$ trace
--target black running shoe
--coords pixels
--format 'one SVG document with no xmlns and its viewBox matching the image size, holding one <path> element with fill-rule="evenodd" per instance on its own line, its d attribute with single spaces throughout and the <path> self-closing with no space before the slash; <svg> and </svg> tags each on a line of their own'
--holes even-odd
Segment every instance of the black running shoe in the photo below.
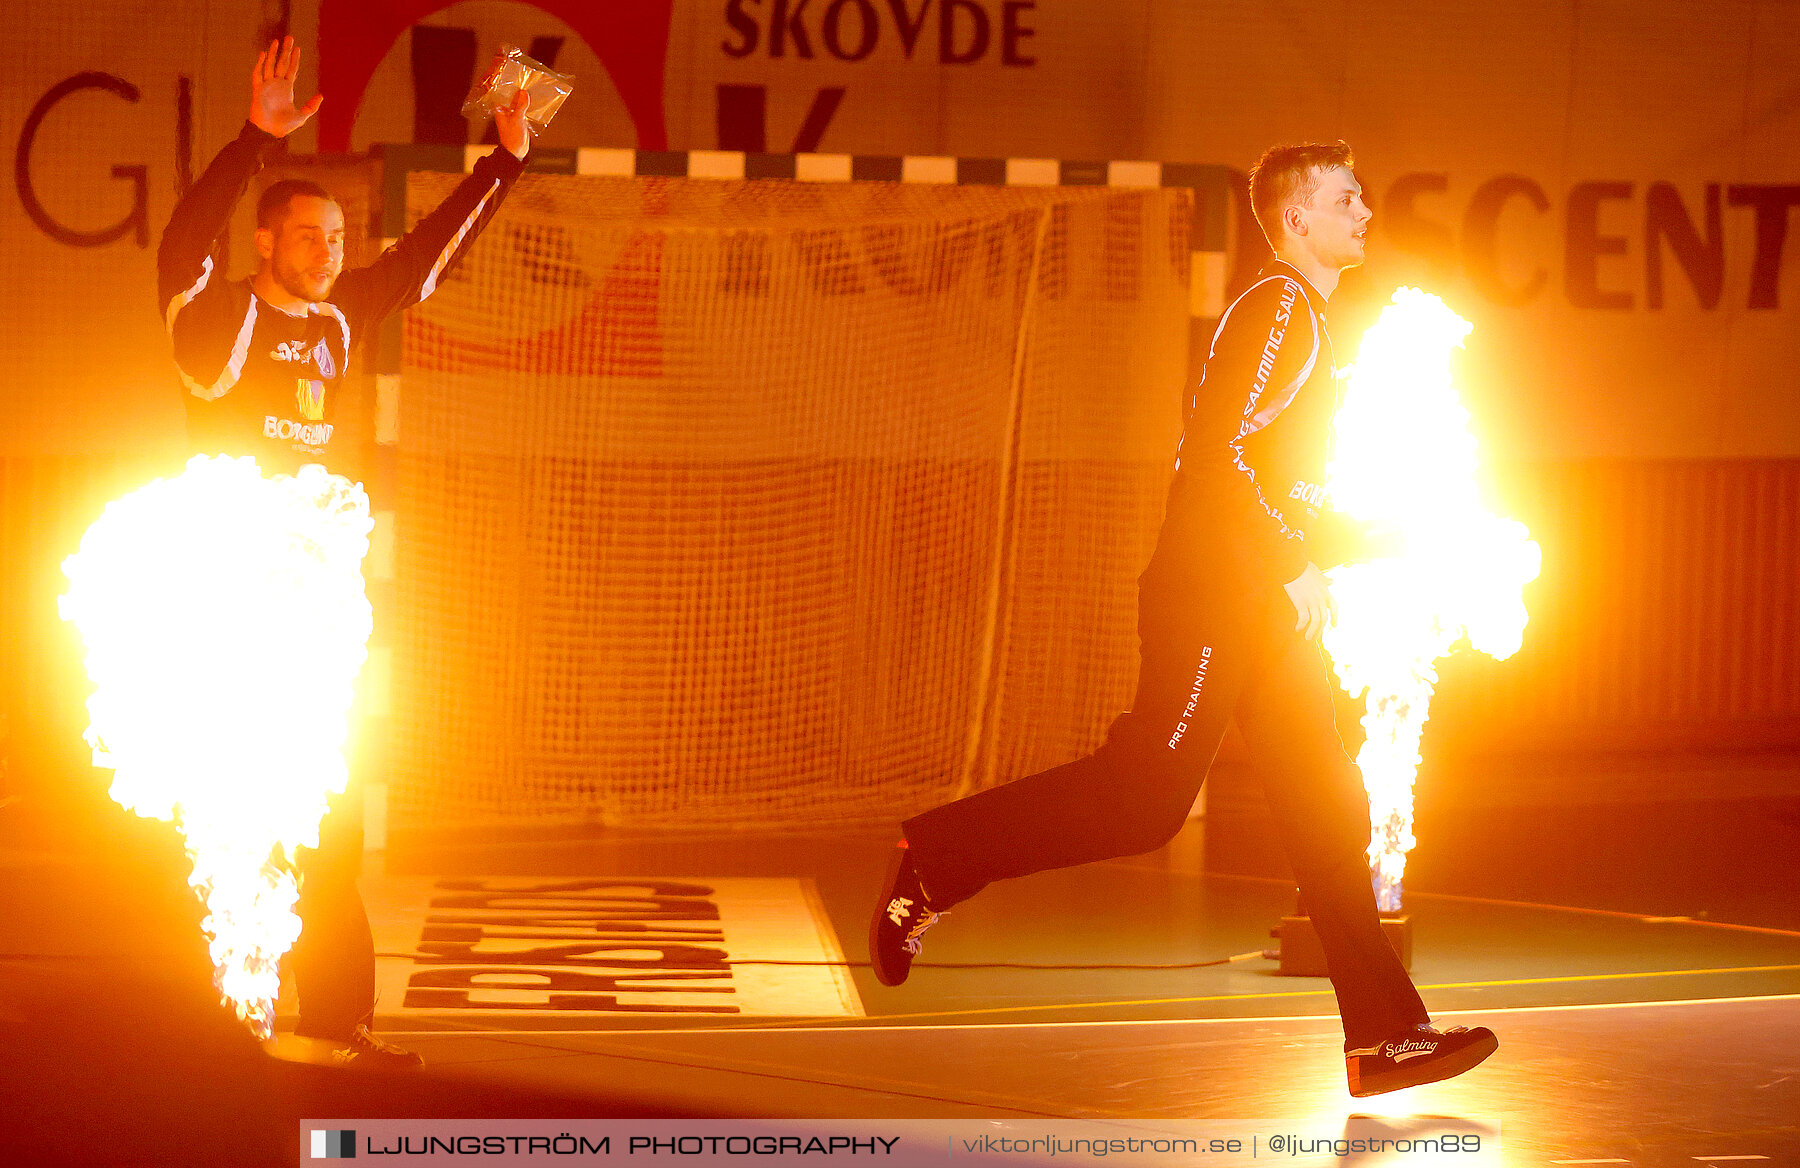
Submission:
<svg viewBox="0 0 1800 1168">
<path fill-rule="evenodd" d="M 921 950 L 920 935 L 945 915 L 931 910 L 915 870 L 907 846 L 903 840 L 897 847 L 871 921 L 869 947 L 871 963 L 877 980 L 884 986 L 898 986 L 907 979 L 913 959 Z"/>
<path fill-rule="evenodd" d="M 366 1025 L 359 1025 L 346 1037 L 326 1037 L 295 1034 L 278 1037 L 265 1044 L 270 1055 L 288 1061 L 366 1071 L 404 1071 L 420 1067 L 423 1060 L 419 1055 L 375 1037 Z"/>
<path fill-rule="evenodd" d="M 1497 1038 L 1490 1029 L 1457 1027 L 1442 1033 L 1424 1024 L 1371 1047 L 1346 1052 L 1346 1067 L 1350 1095 L 1363 1098 L 1449 1078 L 1474 1068 L 1497 1049 Z"/>
</svg>

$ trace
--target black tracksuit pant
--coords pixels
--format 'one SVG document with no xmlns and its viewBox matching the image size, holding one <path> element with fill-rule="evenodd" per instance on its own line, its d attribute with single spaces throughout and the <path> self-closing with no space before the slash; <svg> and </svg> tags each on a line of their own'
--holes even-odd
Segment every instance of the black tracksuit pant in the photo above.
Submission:
<svg viewBox="0 0 1800 1168">
<path fill-rule="evenodd" d="M 1141 674 L 1133 707 L 1115 721 L 1104 744 L 1086 758 L 944 805 L 906 821 L 903 828 L 931 906 L 939 911 L 969 897 L 993 880 L 1154 850 L 1178 832 L 1218 749 L 1229 718 L 1235 716 L 1263 784 L 1307 908 L 1324 949 L 1349 1049 L 1371 1045 L 1429 1018 L 1418 994 L 1380 929 L 1365 852 L 1371 834 L 1367 800 L 1360 776 L 1337 735 L 1329 679 L 1320 649 L 1295 632 L 1296 612 L 1282 588 L 1244 584 L 1230 578 L 1229 534 L 1206 530 L 1201 508 L 1176 490 L 1153 563 L 1140 579 Z"/>
<path fill-rule="evenodd" d="M 371 930 L 357 884 L 364 842 L 361 811 L 361 792 L 354 782 L 345 794 L 334 797 L 320 827 L 320 847 L 301 850 L 297 859 L 300 873 L 298 912 L 303 930 L 290 955 L 299 1006 L 297 1033 L 313 1037 L 344 1038 L 358 1025 L 371 1021 L 375 1003 L 374 950 Z"/>
</svg>

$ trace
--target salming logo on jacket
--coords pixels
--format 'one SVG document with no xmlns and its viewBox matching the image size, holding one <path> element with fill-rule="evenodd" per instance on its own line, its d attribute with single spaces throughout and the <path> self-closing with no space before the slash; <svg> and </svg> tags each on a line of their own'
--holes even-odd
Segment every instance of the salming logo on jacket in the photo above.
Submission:
<svg viewBox="0 0 1800 1168">
<path fill-rule="evenodd" d="M 1170 504 L 1204 508 L 1208 527 L 1230 539 L 1257 578 L 1282 584 L 1301 575 L 1309 558 L 1330 566 L 1307 547 L 1308 528 L 1317 528 L 1325 502 L 1324 480 L 1331 423 L 1339 402 L 1331 344 L 1325 322 L 1325 300 L 1296 268 L 1274 259 L 1221 316 L 1200 381 L 1188 403 L 1186 425 L 1177 457 L 1177 487 Z"/>
<path fill-rule="evenodd" d="M 424 300 L 467 251 L 525 166 L 504 148 L 489 154 L 444 202 L 370 266 L 343 271 L 326 300 L 308 305 L 304 314 L 290 315 L 253 294 L 250 280 L 228 281 L 215 269 L 214 250 L 250 180 L 278 139 L 246 123 L 239 136 L 222 150 L 176 207 L 158 251 L 159 299 L 186 401 L 191 445 L 195 453 L 253 454 L 266 472 L 292 472 L 308 462 L 327 464 L 353 447 L 356 420 L 337 410 L 338 391 L 358 350 L 385 316 Z"/>
</svg>

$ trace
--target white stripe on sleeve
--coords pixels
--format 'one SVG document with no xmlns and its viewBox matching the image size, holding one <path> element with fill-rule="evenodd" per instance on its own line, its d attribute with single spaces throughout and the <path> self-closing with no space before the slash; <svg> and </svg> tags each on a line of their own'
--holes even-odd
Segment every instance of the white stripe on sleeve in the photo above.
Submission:
<svg viewBox="0 0 1800 1168">
<path fill-rule="evenodd" d="M 496 178 L 437 260 L 421 287 L 419 301 L 423 302 L 435 289 L 438 279 L 478 220 L 483 210 L 500 184 Z"/>
<path fill-rule="evenodd" d="M 201 274 L 191 286 L 171 299 L 165 311 L 166 329 L 172 334 L 173 326 L 178 313 L 202 291 L 207 285 L 213 270 L 213 258 L 209 255 L 204 257 Z"/>
</svg>

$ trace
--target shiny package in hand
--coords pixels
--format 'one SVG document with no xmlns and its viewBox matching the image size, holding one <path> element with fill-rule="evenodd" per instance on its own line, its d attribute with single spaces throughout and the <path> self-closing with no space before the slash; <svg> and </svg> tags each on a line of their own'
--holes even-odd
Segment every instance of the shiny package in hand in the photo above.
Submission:
<svg viewBox="0 0 1800 1168">
<path fill-rule="evenodd" d="M 511 104 L 516 94 L 522 90 L 529 95 L 529 103 L 525 115 L 530 132 L 535 136 L 547 126 L 573 90 L 573 77 L 550 69 L 512 45 L 502 45 L 489 70 L 475 82 L 461 110 L 462 116 L 483 120 Z"/>
</svg>

